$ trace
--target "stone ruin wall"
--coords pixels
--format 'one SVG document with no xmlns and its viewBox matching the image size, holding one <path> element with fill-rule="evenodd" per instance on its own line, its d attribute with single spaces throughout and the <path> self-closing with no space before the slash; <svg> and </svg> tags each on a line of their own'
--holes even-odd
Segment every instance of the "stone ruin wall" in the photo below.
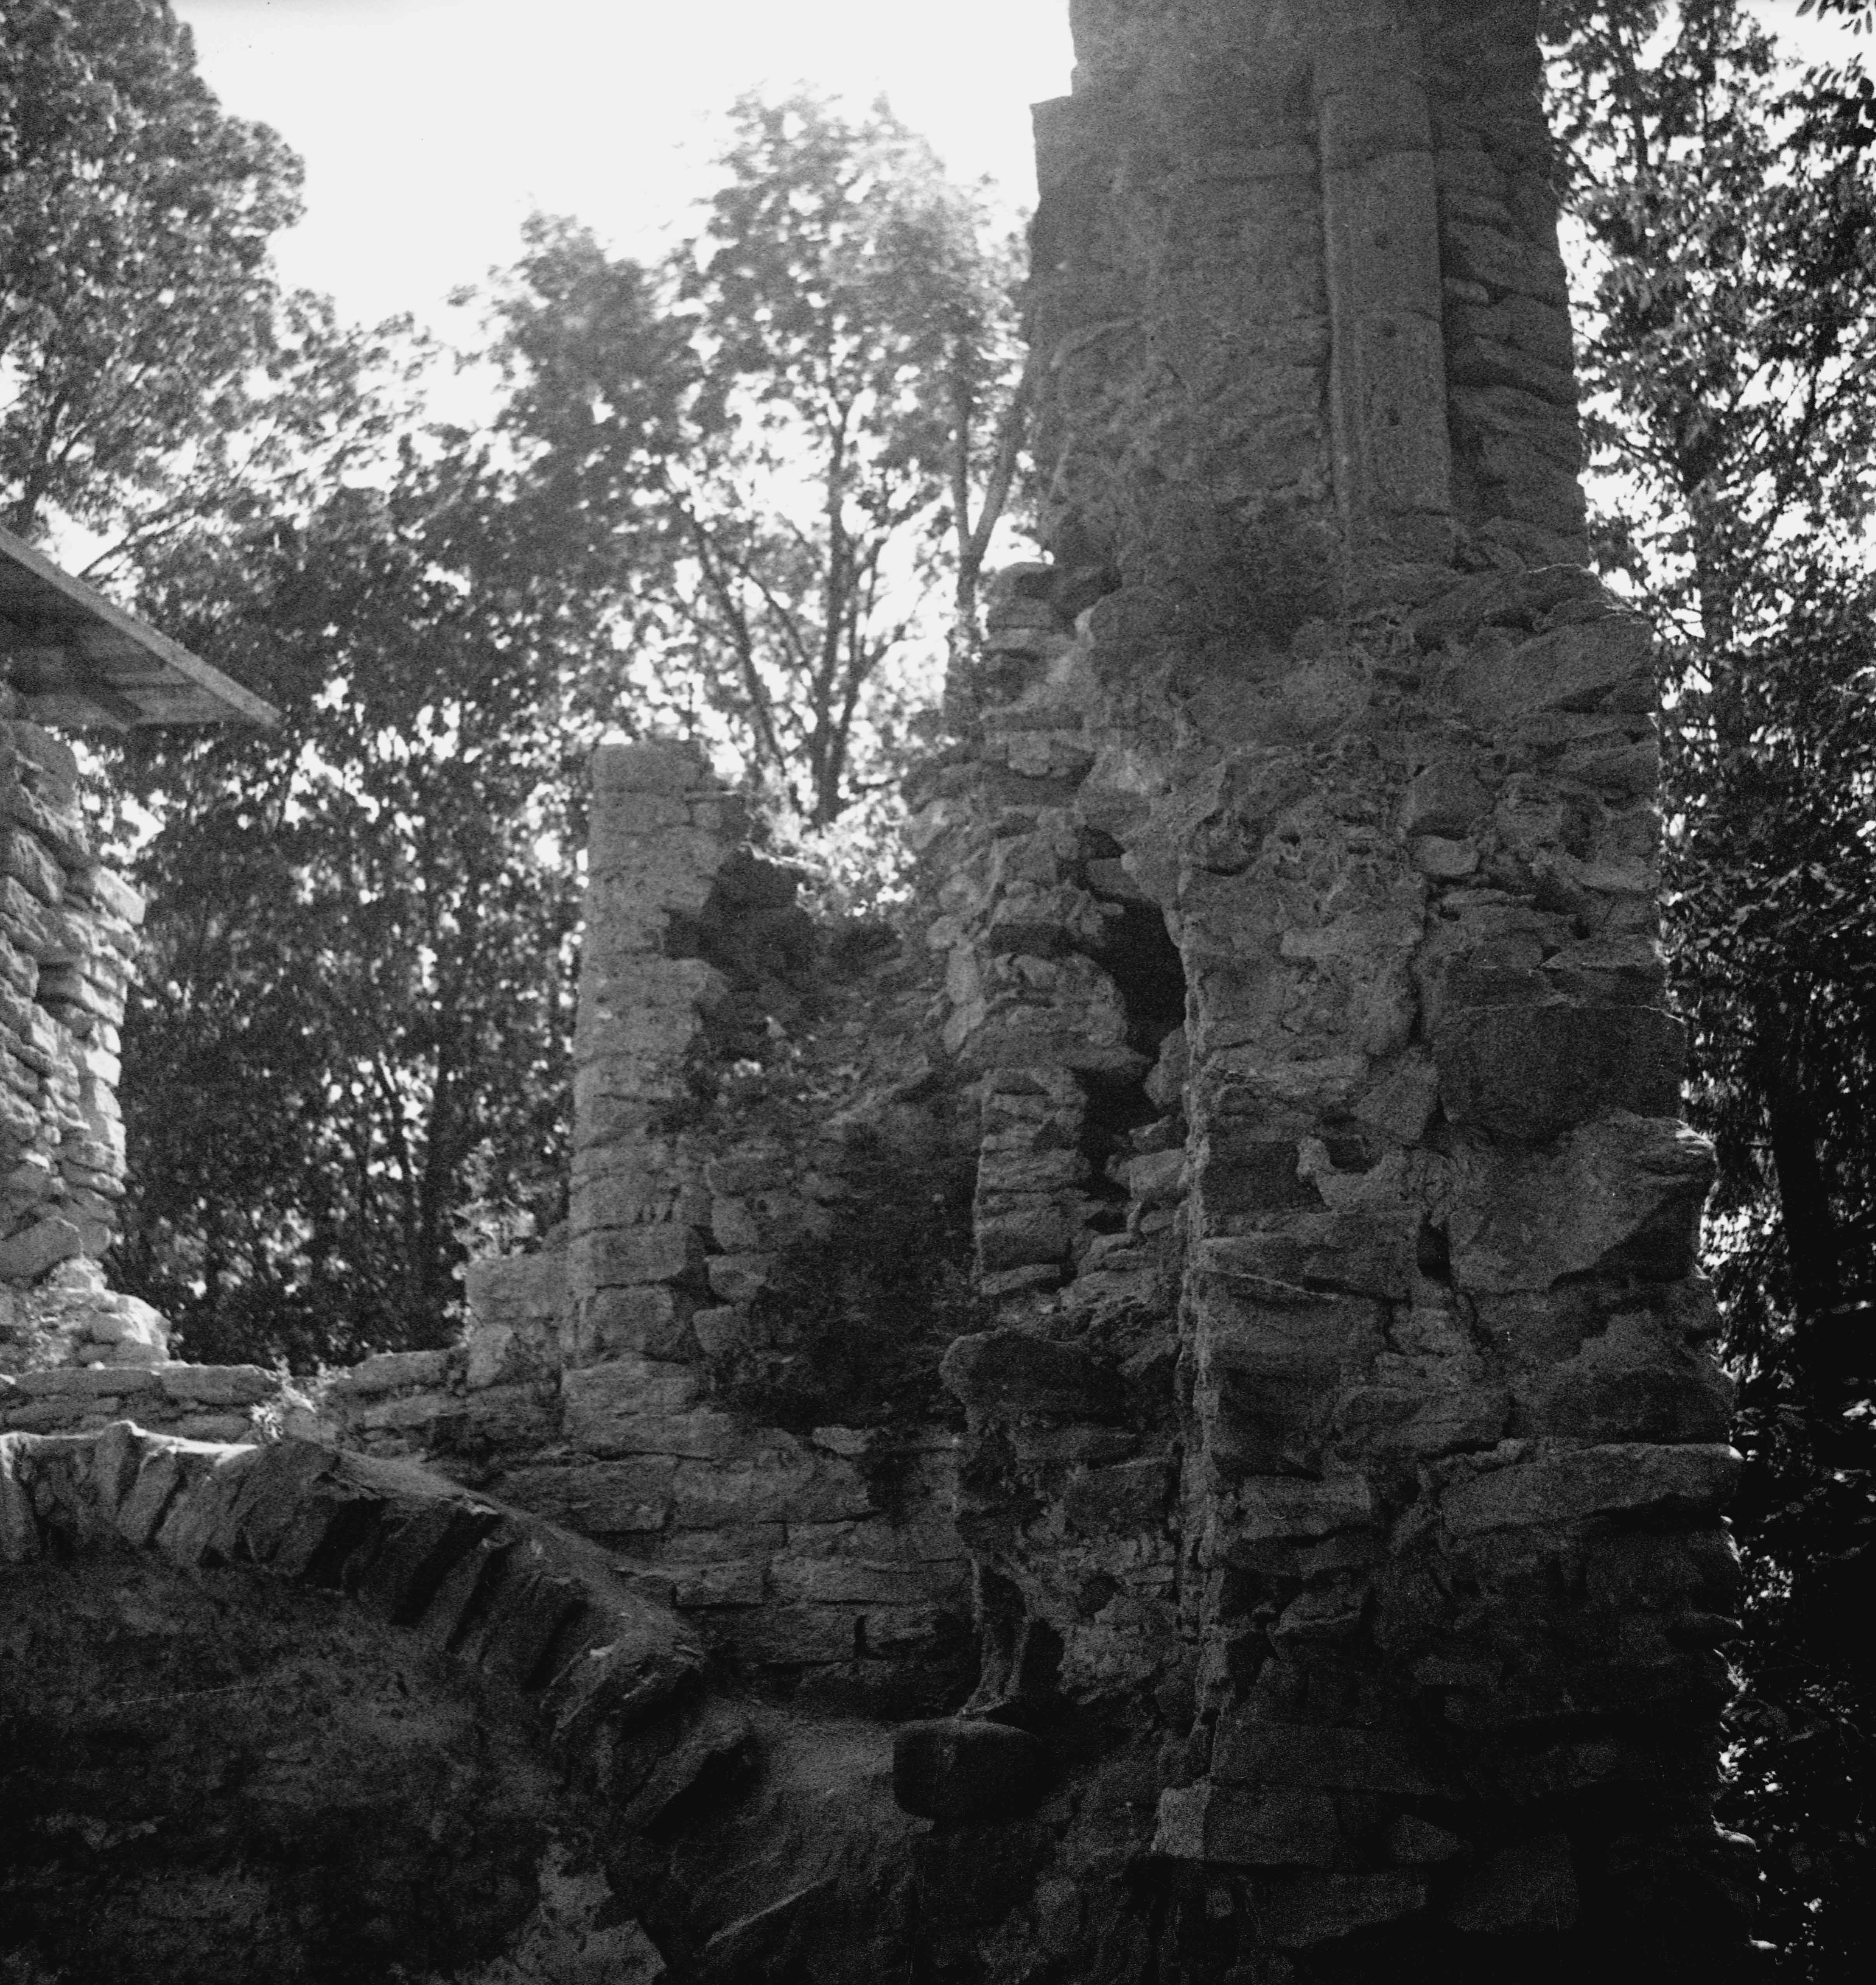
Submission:
<svg viewBox="0 0 1876 1985">
<path fill-rule="evenodd" d="M 899 1023 L 872 1040 L 894 975 L 868 972 L 856 991 L 866 1016 L 833 1024 L 834 1079 L 810 1101 L 739 1108 L 714 1100 L 727 1070 L 758 1070 L 785 1013 L 800 1028 L 813 1025 L 812 987 L 826 974 L 792 874 L 751 854 L 745 811 L 688 746 L 603 746 L 593 757 L 588 890 L 575 1050 L 574 1149 L 569 1221 L 536 1252 L 471 1262 L 466 1271 L 469 1325 L 452 1349 L 385 1354 L 304 1380 L 261 1369 L 171 1362 L 154 1348 L 72 1341 L 0 1383 L 0 1432 L 94 1434 L 126 1416 L 155 1432 L 246 1446 L 293 1435 L 377 1457 L 422 1459 L 445 1474 L 605 1544 L 617 1569 L 647 1600 L 674 1607 L 708 1646 L 736 1667 L 903 1715 L 954 1701 L 973 1668 L 971 1566 L 951 1521 L 957 1432 L 940 1417 L 871 1410 L 862 1423 L 764 1424 L 761 1409 L 797 1350 L 772 1278 L 837 1234 L 883 1134 L 913 1154 L 943 1150 L 945 1113 L 907 1099 L 943 1087 L 918 1046 L 926 1000 L 918 974 L 898 990 Z"/>
<path fill-rule="evenodd" d="M 136 892 L 96 861 L 77 801 L 77 764 L 69 747 L 20 714 L 17 694 L 0 684 L 0 833 L 5 853 L 0 881 L 0 1375 L 53 1362 L 153 1364 L 166 1353 L 161 1320 L 147 1305 L 106 1291 L 99 1263 L 113 1241 L 124 1183 L 124 1137 L 116 1097 L 121 1021 L 144 905 Z"/>
<path fill-rule="evenodd" d="M 1528 0 L 1082 1 L 1074 96 L 1041 107 L 1031 312 L 1047 559 L 999 579 L 983 656 L 949 686 L 951 735 L 910 789 L 936 999 L 913 970 L 892 982 L 884 1063 L 829 1062 L 819 1101 L 765 1116 L 708 1102 L 701 1073 L 756 1063 L 802 939 L 786 878 L 749 855 L 736 808 L 682 747 L 608 747 L 597 760 L 570 1227 L 540 1254 L 472 1265 L 464 1346 L 375 1359 L 299 1399 L 268 1374 L 173 1366 L 29 1375 L 0 1412 L 41 1428 L 217 1410 L 432 1465 L 600 1540 L 614 1564 L 732 1661 L 885 1707 L 958 1702 L 958 1624 L 975 1616 L 973 1729 L 1033 1731 L 1054 1758 L 1047 1801 L 962 1789 L 914 1866 L 931 1961 L 1000 1978 L 991 1931 L 1081 1977 L 1273 1981 L 1374 1976 L 1382 1965 L 1565 1977 L 1598 1963 L 1723 1976 L 1743 1945 L 1737 1846 L 1714 1835 L 1710 1805 L 1736 1559 L 1720 1515 L 1737 1468 L 1694 1248 L 1710 1160 L 1676 1117 L 1681 1046 L 1658 942 L 1658 762 L 1649 632 L 1587 573 L 1570 339 Z M 780 1427 L 724 1374 L 753 1369 L 785 1391 L 785 1269 L 850 1233 L 878 1127 L 916 1149 L 975 1146 L 974 1307 L 943 1361 L 951 1408 Z"/>
<path fill-rule="evenodd" d="M 969 1654 L 970 1567 L 950 1520 L 956 1434 L 934 1418 L 782 1427 L 761 1424 L 761 1402 L 726 1398 L 723 1374 L 753 1368 L 779 1382 L 791 1358 L 761 1300 L 781 1263 L 834 1238 L 867 1159 L 854 1131 L 937 1139 L 930 1115 L 893 1097 L 926 1082 L 929 1070 L 888 1068 L 881 1088 L 854 1083 L 862 1040 L 828 1103 L 764 1113 L 714 1100 L 725 1071 L 756 1070 L 812 966 L 813 935 L 789 872 L 751 855 L 744 811 L 688 747 L 615 744 L 596 754 L 577 1030 L 571 1204 L 563 1245 L 545 1254 L 471 1266 L 470 1398 L 550 1376 L 562 1449 L 493 1477 L 497 1492 L 610 1543 L 720 1651 L 748 1664 L 912 1702 L 943 1695 Z"/>
<path fill-rule="evenodd" d="M 1579 1963 L 1646 1950 L 1681 1967 L 1740 1937 L 1710 1814 L 1736 1557 L 1719 1516 L 1738 1470 L 1695 1247 L 1710 1155 L 1676 1120 L 1682 1026 L 1666 1009 L 1658 925 L 1658 766 L 1649 632 L 1587 573 L 1568 324 L 1540 102 L 1534 4 L 1161 5 L 1084 0 L 1074 96 L 1041 108 L 1031 321 L 1049 567 L 1016 575 L 978 681 L 953 687 L 965 739 L 919 828 L 950 893 L 950 1045 L 986 1072 L 981 1238 L 1008 1320 L 952 1353 L 953 1383 L 970 1409 L 959 1520 L 996 1606 L 1005 1715 L 1058 1690 L 1150 1689 L 1172 1733 L 1151 1852 L 1192 1872 L 1188 1936 L 1224 1964 L 1349 1949 L 1411 1963 L 1479 1934 L 1562 1936 Z M 1163 1034 L 1165 962 L 1116 940 L 1117 912 L 1148 902 L 1176 942 L 1185 1023 Z"/>
</svg>

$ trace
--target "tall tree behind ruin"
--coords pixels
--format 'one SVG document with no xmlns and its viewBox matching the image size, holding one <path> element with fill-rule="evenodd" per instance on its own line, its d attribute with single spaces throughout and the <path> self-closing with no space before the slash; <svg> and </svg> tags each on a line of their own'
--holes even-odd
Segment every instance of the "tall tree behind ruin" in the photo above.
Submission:
<svg viewBox="0 0 1876 1985">
<path fill-rule="evenodd" d="M 804 95 L 776 104 L 744 99 L 701 233 L 654 270 L 610 257 L 575 223 L 536 219 L 526 257 L 497 296 L 497 324 L 512 393 L 500 425 L 524 456 L 521 512 L 563 557 L 576 547 L 591 579 L 607 589 L 637 649 L 626 683 L 694 698 L 738 743 L 758 783 L 808 823 L 823 827 L 892 772 L 909 715 L 930 693 L 904 672 L 936 596 L 947 589 L 958 622 L 973 623 L 978 573 L 1009 489 L 1017 435 L 1011 254 L 993 244 L 975 197 L 946 183 L 933 154 L 881 106 L 859 120 Z"/>
<path fill-rule="evenodd" d="M 1752 1464 L 1736 1515 L 1754 1571 L 1736 1815 L 1762 1841 L 1770 1876 L 1764 1933 L 1793 1951 L 1794 1977 L 1825 1977 L 1871 1933 L 1854 1869 L 1876 1712 L 1862 1651 L 1845 1634 L 1868 1597 L 1876 1515 L 1869 1419 L 1876 1272 L 1876 639 L 1867 533 L 1876 466 L 1876 194 L 1856 73 L 1800 79 L 1733 0 L 1684 5 L 1555 8 L 1553 83 L 1571 206 L 1592 249 L 1580 357 L 1602 465 L 1614 472 L 1597 525 L 1602 560 L 1642 593 L 1666 634 L 1671 933 L 1679 998 L 1695 1024 L 1693 1113 L 1716 1139 L 1723 1170 L 1709 1224 L 1709 1252 L 1743 1389 L 1740 1438 Z"/>
<path fill-rule="evenodd" d="M 564 606 L 512 559 L 494 492 L 469 451 L 430 456 L 410 448 L 386 468 L 386 488 L 331 492 L 300 520 L 183 538 L 147 568 L 145 599 L 182 639 L 270 685 L 284 712 L 277 732 L 134 740 L 115 767 L 115 789 L 159 823 L 136 854 L 136 875 L 151 898 L 144 969 L 126 1013 L 124 1094 L 133 1178 L 114 1275 L 170 1315 L 187 1355 L 309 1362 L 447 1340 L 460 1307 L 456 1268 L 476 1238 L 509 1239 L 557 1217 L 563 1174 L 584 751 L 593 729 L 567 708 L 559 686 L 573 646 Z"/>
</svg>

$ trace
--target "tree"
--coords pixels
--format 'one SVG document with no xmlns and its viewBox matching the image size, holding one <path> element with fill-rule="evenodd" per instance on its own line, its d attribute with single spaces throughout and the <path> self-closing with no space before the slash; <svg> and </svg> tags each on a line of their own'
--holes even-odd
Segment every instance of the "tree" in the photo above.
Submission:
<svg viewBox="0 0 1876 1985">
<path fill-rule="evenodd" d="M 1800 17 L 1814 14 L 1821 18 L 1837 16 L 1849 22 L 1854 32 L 1860 35 L 1876 25 L 1876 7 L 1866 3 L 1866 0 L 1799 0 L 1797 12 Z"/>
<path fill-rule="evenodd" d="M 272 236 L 298 217 L 299 162 L 270 130 L 226 116 L 194 71 L 192 37 L 161 0 L 0 0 L 0 522 L 32 538 L 64 519 L 105 539 L 119 557 L 197 517 L 227 512 L 254 482 L 318 451 L 337 458 L 377 438 L 360 374 L 365 356 L 317 297 L 281 295 L 268 256 Z"/>
<path fill-rule="evenodd" d="M 706 205 L 704 231 L 653 270 L 611 258 L 571 222 L 535 220 L 526 257 L 496 296 L 495 324 L 511 390 L 500 425 L 526 465 L 519 494 L 538 541 L 559 544 L 603 585 L 641 660 L 631 680 L 650 694 L 693 697 L 730 729 L 759 780 L 803 819 L 823 827 L 886 771 L 913 694 L 899 668 L 946 563 L 956 616 L 973 623 L 978 574 L 1009 492 L 1019 435 L 1010 254 L 985 247 L 983 217 L 973 199 L 946 184 L 933 155 L 881 106 L 855 122 L 822 99 L 800 96 L 780 104 L 739 101 L 722 184 Z"/>
<path fill-rule="evenodd" d="M 1766 1874 L 1762 1933 L 1784 1950 L 1790 1977 L 1842 1977 L 1870 1937 L 1861 1785 L 1876 1759 L 1876 1691 L 1849 1621 L 1868 1612 L 1876 1538 L 1876 585 L 1867 549 L 1876 435 L 1876 193 L 1854 73 L 1795 75 L 1734 0 L 1686 0 L 1683 5 L 1554 6 L 1552 86 L 1570 208 L 1589 245 L 1578 347 L 1604 498 L 1594 526 L 1600 559 L 1637 590 L 1663 628 L 1670 943 L 1676 993 L 1693 1026 L 1692 1113 L 1716 1138 L 1721 1171 L 1706 1236 L 1731 1364 L 1742 1381 L 1740 1436 L 1750 1464 L 1736 1516 L 1749 1570 L 1742 1692 L 1734 1710 L 1730 1810 L 1760 1839 Z"/>
<path fill-rule="evenodd" d="M 593 727 L 570 720 L 560 682 L 567 623 L 559 600 L 510 555 L 499 489 L 463 437 L 444 449 L 402 448 L 382 491 L 339 489 L 298 522 L 186 536 L 149 566 L 146 601 L 182 639 L 273 690 L 286 712 L 277 733 L 136 738 L 117 767 L 117 792 L 162 820 L 136 864 L 153 900 L 144 972 L 126 1017 L 125 1101 L 133 1183 L 114 1275 L 170 1315 L 187 1355 L 314 1360 L 448 1341 L 461 1315 L 456 1272 L 472 1241 L 523 1234 L 557 1217 L 566 1172 L 572 982 L 583 757 Z"/>
</svg>

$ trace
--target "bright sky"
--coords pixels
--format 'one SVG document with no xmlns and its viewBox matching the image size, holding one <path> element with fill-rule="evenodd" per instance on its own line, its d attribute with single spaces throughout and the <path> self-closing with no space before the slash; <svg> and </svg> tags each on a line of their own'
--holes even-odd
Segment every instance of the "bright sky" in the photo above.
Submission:
<svg viewBox="0 0 1876 1985">
<path fill-rule="evenodd" d="M 278 247 L 287 279 L 332 294 L 345 315 L 368 322 L 405 310 L 449 334 L 448 292 L 515 258 L 521 220 L 533 209 L 577 215 L 626 253 L 654 253 L 708 183 L 723 108 L 744 90 L 807 81 L 865 102 L 883 92 L 903 120 L 932 140 L 956 177 L 993 176 L 1014 210 L 1034 202 L 1028 104 L 1067 91 L 1071 62 L 1066 0 L 955 0 L 916 8 L 883 0 L 173 0 L 195 33 L 200 70 L 230 113 L 273 125 L 306 161 L 307 219 Z M 1847 36 L 1797 18 L 1797 0 L 1752 0 L 1756 12 L 1812 59 L 1847 49 Z"/>
<path fill-rule="evenodd" d="M 1027 105 L 1068 89 L 1067 0 L 953 0 L 917 9 L 880 0 L 173 0 L 195 35 L 200 72 L 230 113 L 271 124 L 305 160 L 307 219 L 277 248 L 287 280 L 332 294 L 345 315 L 368 322 L 406 310 L 448 334 L 447 292 L 518 255 L 519 223 L 534 209 L 577 215 L 625 253 L 654 253 L 710 182 L 709 162 L 724 142 L 719 113 L 741 92 L 805 81 L 866 102 L 883 92 L 901 119 L 932 141 L 955 178 L 995 177 L 1014 209 L 1034 200 Z"/>
</svg>

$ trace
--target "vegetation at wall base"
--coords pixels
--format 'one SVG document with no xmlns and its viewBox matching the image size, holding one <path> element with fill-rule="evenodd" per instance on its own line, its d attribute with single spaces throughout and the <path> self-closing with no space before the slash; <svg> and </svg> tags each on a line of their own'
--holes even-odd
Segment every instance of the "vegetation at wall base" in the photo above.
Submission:
<svg viewBox="0 0 1876 1985">
<path fill-rule="evenodd" d="M 1760 1848 L 1760 1926 L 1781 1980 L 1825 1981 L 1861 1973 L 1869 1950 L 1876 1695 L 1861 1624 L 1876 1601 L 1876 585 L 1868 538 L 1876 484 L 1876 189 L 1861 71 L 1800 73 L 1734 0 L 1548 8 L 1554 123 L 1562 136 L 1565 205 L 1589 251 L 1578 307 L 1578 357 L 1602 500 L 1592 523 L 1604 568 L 1631 587 L 1662 628 L 1669 945 L 1676 996 L 1693 1029 L 1690 1114 L 1716 1142 L 1721 1177 L 1708 1214 L 1707 1254 L 1740 1399 L 1737 1438 L 1749 1463 L 1733 1520 L 1748 1574 L 1723 1815 Z"/>
</svg>

